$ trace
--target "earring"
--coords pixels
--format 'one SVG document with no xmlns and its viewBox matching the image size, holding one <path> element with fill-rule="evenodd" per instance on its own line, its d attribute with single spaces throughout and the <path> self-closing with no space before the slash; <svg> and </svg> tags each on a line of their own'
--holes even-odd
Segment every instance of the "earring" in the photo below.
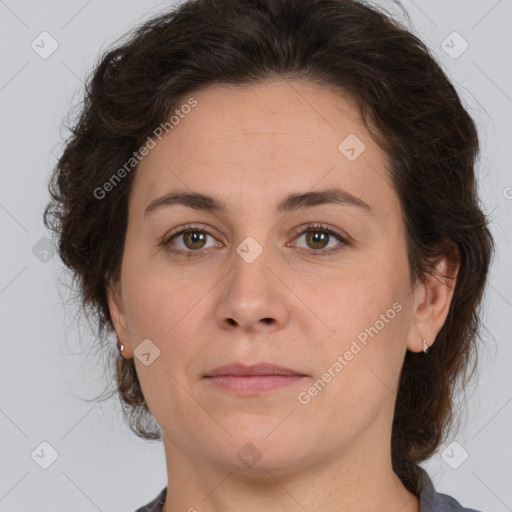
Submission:
<svg viewBox="0 0 512 512">
<path fill-rule="evenodd" d="M 417 326 L 416 327 L 417 329 L 419 334 L 422 339 L 423 343 L 423 352 L 426 353 L 427 353 L 429 348 L 427 343 L 425 339 L 423 339 L 423 337 L 420 332 Z"/>
<path fill-rule="evenodd" d="M 119 338 L 117 336 L 117 346 L 119 353 L 120 356 L 123 357 L 122 353 L 124 350 L 124 345 L 119 342 Z"/>
</svg>

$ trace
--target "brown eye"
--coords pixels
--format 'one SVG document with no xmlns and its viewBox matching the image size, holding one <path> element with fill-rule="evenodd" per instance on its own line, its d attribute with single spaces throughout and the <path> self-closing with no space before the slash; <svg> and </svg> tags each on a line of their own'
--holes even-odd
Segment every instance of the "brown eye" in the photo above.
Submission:
<svg viewBox="0 0 512 512">
<path fill-rule="evenodd" d="M 186 231 L 182 233 L 184 245 L 191 250 L 195 250 L 203 248 L 203 247 L 206 242 L 207 233 L 202 231 L 190 230 L 191 231 Z"/>
<path fill-rule="evenodd" d="M 341 250 L 346 246 L 350 245 L 348 241 L 334 230 L 322 225 L 309 225 L 304 228 L 296 239 L 295 244 L 302 249 L 312 255 L 324 256 L 332 255 Z M 304 238 L 303 242 L 300 241 Z"/>
<path fill-rule="evenodd" d="M 318 230 L 309 230 L 306 235 L 306 241 L 311 249 L 324 249 L 327 245 L 330 239 L 330 235 L 327 232 Z"/>
<path fill-rule="evenodd" d="M 167 237 L 162 243 L 166 250 L 171 253 L 185 255 L 188 257 L 200 255 L 205 251 L 201 250 L 216 246 L 218 247 L 222 246 L 211 234 L 203 229 L 194 227 L 187 227 Z"/>
</svg>

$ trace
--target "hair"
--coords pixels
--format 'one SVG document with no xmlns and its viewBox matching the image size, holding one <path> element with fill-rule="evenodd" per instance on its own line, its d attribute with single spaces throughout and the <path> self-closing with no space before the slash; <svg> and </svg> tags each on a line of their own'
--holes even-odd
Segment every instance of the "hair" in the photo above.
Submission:
<svg viewBox="0 0 512 512">
<path fill-rule="evenodd" d="M 447 319 L 427 355 L 407 351 L 400 376 L 391 435 L 392 468 L 411 491 L 418 476 L 416 464 L 430 457 L 443 440 L 453 423 L 457 383 L 466 385 L 474 372 L 481 326 L 480 310 L 494 245 L 485 214 L 479 205 L 474 167 L 480 149 L 476 127 L 448 78 L 422 41 L 386 11 L 355 0 L 189 0 L 140 24 L 126 41 L 119 41 L 100 58 L 86 81 L 83 103 L 49 182 L 51 199 L 44 212 L 44 225 L 58 235 L 58 254 L 71 272 L 83 312 L 93 314 L 99 347 L 113 347 L 108 337 L 114 330 L 107 299 L 107 285 L 119 279 L 127 223 L 128 201 L 134 172 L 127 172 L 103 194 L 109 181 L 146 141 L 154 140 L 159 127 L 190 93 L 214 84 L 249 85 L 276 79 L 303 80 L 325 86 L 355 100 L 365 125 L 388 158 L 390 179 L 401 204 L 411 283 L 426 283 L 441 258 L 456 249 L 459 268 Z M 135 434 L 144 439 L 161 439 L 161 430 L 149 428 L 152 417 L 142 392 L 133 360 L 119 357 L 114 349 L 116 385 L 126 421 Z"/>
</svg>

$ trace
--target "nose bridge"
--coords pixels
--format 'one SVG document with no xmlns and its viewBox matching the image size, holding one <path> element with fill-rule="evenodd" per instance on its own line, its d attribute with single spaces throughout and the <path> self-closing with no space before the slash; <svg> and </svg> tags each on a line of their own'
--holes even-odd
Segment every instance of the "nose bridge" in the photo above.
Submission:
<svg viewBox="0 0 512 512">
<path fill-rule="evenodd" d="M 239 243 L 234 252 L 232 261 L 233 269 L 229 285 L 229 292 L 235 295 L 247 302 L 251 302 L 255 304 L 264 300 L 269 292 L 269 287 L 273 288 L 276 283 L 271 282 L 272 273 L 268 270 L 272 265 L 272 251 L 267 241 L 260 238 L 261 242 L 257 240 L 253 237 L 249 236 Z"/>
<path fill-rule="evenodd" d="M 224 288 L 218 303 L 216 313 L 217 320 L 224 326 L 228 325 L 233 326 L 237 325 L 250 329 L 255 329 L 264 324 L 282 325 L 286 321 L 288 309 L 287 304 L 289 298 L 285 292 L 285 288 L 275 275 L 278 265 L 278 254 L 271 248 L 267 238 L 261 242 L 250 236 L 242 240 L 234 250 L 232 256 L 232 269 L 224 284 Z"/>
</svg>

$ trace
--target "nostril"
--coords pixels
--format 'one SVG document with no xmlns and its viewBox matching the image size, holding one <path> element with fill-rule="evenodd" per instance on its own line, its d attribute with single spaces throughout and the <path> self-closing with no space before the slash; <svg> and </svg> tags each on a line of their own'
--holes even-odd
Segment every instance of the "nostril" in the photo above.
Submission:
<svg viewBox="0 0 512 512">
<path fill-rule="evenodd" d="M 273 322 L 275 320 L 272 318 L 264 318 L 261 320 L 268 324 Z"/>
<path fill-rule="evenodd" d="M 237 324 L 235 320 L 231 318 L 228 318 L 227 320 L 230 325 L 235 325 Z"/>
</svg>

